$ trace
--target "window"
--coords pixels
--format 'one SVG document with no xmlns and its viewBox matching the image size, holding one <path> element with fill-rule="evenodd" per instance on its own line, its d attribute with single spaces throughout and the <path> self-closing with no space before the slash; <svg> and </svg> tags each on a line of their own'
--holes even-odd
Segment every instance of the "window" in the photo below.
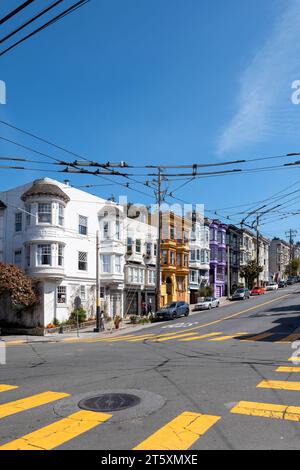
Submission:
<svg viewBox="0 0 300 470">
<path fill-rule="evenodd" d="M 171 225 L 170 228 L 170 239 L 173 240 L 174 240 L 175 236 L 175 230 L 174 225 Z"/>
<path fill-rule="evenodd" d="M 103 225 L 103 238 L 105 239 L 109 239 L 109 222 L 104 222 Z"/>
<path fill-rule="evenodd" d="M 138 239 L 136 241 L 136 253 L 141 253 L 141 241 L 142 240 Z"/>
<path fill-rule="evenodd" d="M 79 226 L 78 228 L 79 234 L 83 235 L 87 235 L 88 231 L 88 218 L 84 216 L 80 215 L 79 216 Z"/>
<path fill-rule="evenodd" d="M 150 271 L 152 270 L 148 271 L 148 283 L 151 284 L 155 284 L 155 271 Z"/>
<path fill-rule="evenodd" d="M 57 303 L 60 304 L 66 304 L 67 299 L 66 292 L 66 286 L 58 286 L 57 289 Z"/>
<path fill-rule="evenodd" d="M 102 272 L 105 273 L 110 273 L 111 271 L 111 256 L 109 255 L 102 255 Z"/>
<path fill-rule="evenodd" d="M 23 213 L 19 212 L 15 214 L 15 232 L 21 232 L 22 230 L 22 214 Z"/>
<path fill-rule="evenodd" d="M 132 254 L 133 248 L 132 250 L 133 245 L 133 241 L 132 238 L 128 237 L 127 240 L 127 254 L 130 255 Z"/>
<path fill-rule="evenodd" d="M 81 285 L 80 288 L 80 297 L 82 301 L 85 301 L 86 299 L 86 287 L 83 285 Z"/>
<path fill-rule="evenodd" d="M 19 266 L 19 268 L 22 264 L 22 250 L 16 250 L 14 254 L 14 261 L 15 265 Z"/>
<path fill-rule="evenodd" d="M 175 253 L 176 252 L 172 251 L 170 253 L 170 264 L 173 265 L 175 264 Z"/>
<path fill-rule="evenodd" d="M 115 258 L 115 270 L 117 273 L 121 273 L 121 257 L 120 255 L 116 255 Z"/>
<path fill-rule="evenodd" d="M 138 270 L 139 269 L 135 268 L 133 270 L 133 282 L 138 283 Z"/>
<path fill-rule="evenodd" d="M 64 262 L 64 246 L 60 244 L 58 246 L 58 266 L 63 266 Z"/>
<path fill-rule="evenodd" d="M 177 266 L 181 266 L 182 262 L 181 258 L 181 254 L 179 252 L 177 255 L 177 261 L 176 259 Z"/>
<path fill-rule="evenodd" d="M 193 270 L 191 270 L 190 273 L 190 282 L 195 283 L 197 282 L 197 271 Z"/>
<path fill-rule="evenodd" d="M 150 257 L 152 252 L 152 244 L 148 242 L 147 244 L 146 242 L 146 255 Z"/>
<path fill-rule="evenodd" d="M 79 252 L 78 255 L 78 270 L 83 271 L 87 271 L 87 252 Z"/>
<path fill-rule="evenodd" d="M 191 250 L 190 255 L 190 259 L 191 261 L 195 261 L 195 250 Z"/>
<path fill-rule="evenodd" d="M 59 204 L 58 209 L 58 225 L 63 226 L 64 226 L 64 206 L 61 204 Z"/>
<path fill-rule="evenodd" d="M 38 245 L 37 258 L 37 264 L 41 266 L 42 265 L 52 266 L 51 265 L 51 246 L 50 244 L 47 244 L 43 245 Z"/>
<path fill-rule="evenodd" d="M 116 239 L 119 240 L 120 240 L 120 222 L 117 218 L 116 223 Z"/>
<path fill-rule="evenodd" d="M 188 265 L 188 256 L 186 253 L 184 256 L 184 266 L 187 267 Z"/>
<path fill-rule="evenodd" d="M 30 204 L 26 204 L 25 207 L 26 214 L 25 216 L 25 220 L 26 226 L 29 226 L 31 222 L 31 206 Z"/>
<path fill-rule="evenodd" d="M 154 244 L 154 256 L 158 255 L 157 254 L 157 244 Z"/>
<path fill-rule="evenodd" d="M 163 264 L 167 264 L 168 262 L 168 254 L 167 250 L 163 250 L 162 253 L 162 260 Z"/>
<path fill-rule="evenodd" d="M 52 222 L 52 213 L 51 204 L 49 203 L 39 203 L 38 206 L 38 223 L 47 223 L 51 224 Z"/>
<path fill-rule="evenodd" d="M 144 282 L 144 271 L 143 269 L 139 269 L 139 281 L 142 285 Z"/>
</svg>

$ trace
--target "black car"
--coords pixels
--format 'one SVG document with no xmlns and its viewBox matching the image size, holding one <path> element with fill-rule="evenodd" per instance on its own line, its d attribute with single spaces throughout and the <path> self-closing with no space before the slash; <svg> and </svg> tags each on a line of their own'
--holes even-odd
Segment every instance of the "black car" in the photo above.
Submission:
<svg viewBox="0 0 300 470">
<path fill-rule="evenodd" d="M 183 301 L 176 301 L 178 302 L 173 302 L 161 308 L 161 309 L 156 312 L 155 318 L 158 320 L 171 320 L 182 316 L 186 316 L 186 318 L 189 314 L 189 304 Z"/>
</svg>

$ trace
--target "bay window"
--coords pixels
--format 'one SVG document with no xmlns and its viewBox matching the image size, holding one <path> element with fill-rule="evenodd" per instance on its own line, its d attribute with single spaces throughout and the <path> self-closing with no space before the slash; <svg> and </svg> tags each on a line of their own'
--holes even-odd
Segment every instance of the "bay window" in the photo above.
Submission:
<svg viewBox="0 0 300 470">
<path fill-rule="evenodd" d="M 39 203 L 38 206 L 38 223 L 47 223 L 51 224 L 52 222 L 52 208 L 51 203 Z"/>
</svg>

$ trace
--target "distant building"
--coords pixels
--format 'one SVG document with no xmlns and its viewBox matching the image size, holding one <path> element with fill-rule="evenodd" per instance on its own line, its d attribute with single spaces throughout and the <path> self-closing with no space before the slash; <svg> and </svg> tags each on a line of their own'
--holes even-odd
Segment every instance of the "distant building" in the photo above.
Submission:
<svg viewBox="0 0 300 470">
<path fill-rule="evenodd" d="M 218 220 L 211 221 L 209 226 L 210 232 L 210 285 L 213 286 L 214 292 L 215 297 L 221 297 L 225 295 L 226 287 L 225 288 L 226 282 L 226 234 L 227 226 Z"/>
<path fill-rule="evenodd" d="M 275 238 L 271 240 L 269 254 L 269 265 L 270 275 L 272 279 L 276 281 L 283 280 L 287 278 L 286 270 L 289 264 L 290 260 L 290 248 L 289 244 L 285 241 L 279 238 Z"/>
</svg>

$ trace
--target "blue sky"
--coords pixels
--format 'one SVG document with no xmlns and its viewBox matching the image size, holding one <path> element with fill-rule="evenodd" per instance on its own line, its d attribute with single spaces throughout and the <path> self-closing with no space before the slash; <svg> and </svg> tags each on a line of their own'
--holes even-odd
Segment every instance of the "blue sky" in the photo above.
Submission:
<svg viewBox="0 0 300 470">
<path fill-rule="evenodd" d="M 291 83 L 300 78 L 300 0 L 239 0 L 215 1 L 201 0 L 92 0 L 89 4 L 0 58 L 0 79 L 7 83 L 7 105 L 0 105 L 0 118 L 33 132 L 89 158 L 104 162 L 125 160 L 130 164 L 181 164 L 201 162 L 214 162 L 277 155 L 300 151 L 300 107 L 291 103 Z M 222 208 L 259 201 L 289 186 L 292 191 L 300 188 L 300 167 L 292 169 L 196 180 L 176 193 L 179 198 L 196 203 L 204 203 L 209 210 L 219 209 L 218 214 L 234 214 L 241 209 L 226 210 Z M 44 175 L 63 180 L 63 174 L 1 170 L 1 191 Z M 68 155 L 24 137 L 0 124 L 0 136 L 16 140 L 62 159 L 71 159 Z M 299 215 L 279 221 L 265 220 L 264 234 L 284 236 L 285 230 L 291 227 L 300 230 Z M 89 189 L 102 197 L 124 194 L 132 201 L 151 203 L 151 199 L 116 185 Z M 0 141 L 0 154 L 36 158 L 34 154 Z M 72 185 L 107 183 L 93 176 L 71 176 Z M 0 16 L 21 2 L 14 0 L 1 1 Z M 282 164 L 283 159 L 252 163 L 244 168 Z M 23 20 L 39 9 L 35 6 L 22 15 Z M 20 21 L 22 16 L 4 27 L 7 32 Z M 299 206 L 296 199 L 287 211 L 297 210 Z M 237 223 L 243 217 L 237 213 L 233 218 Z M 148 189 L 139 186 L 133 186 L 143 191 Z"/>
</svg>

